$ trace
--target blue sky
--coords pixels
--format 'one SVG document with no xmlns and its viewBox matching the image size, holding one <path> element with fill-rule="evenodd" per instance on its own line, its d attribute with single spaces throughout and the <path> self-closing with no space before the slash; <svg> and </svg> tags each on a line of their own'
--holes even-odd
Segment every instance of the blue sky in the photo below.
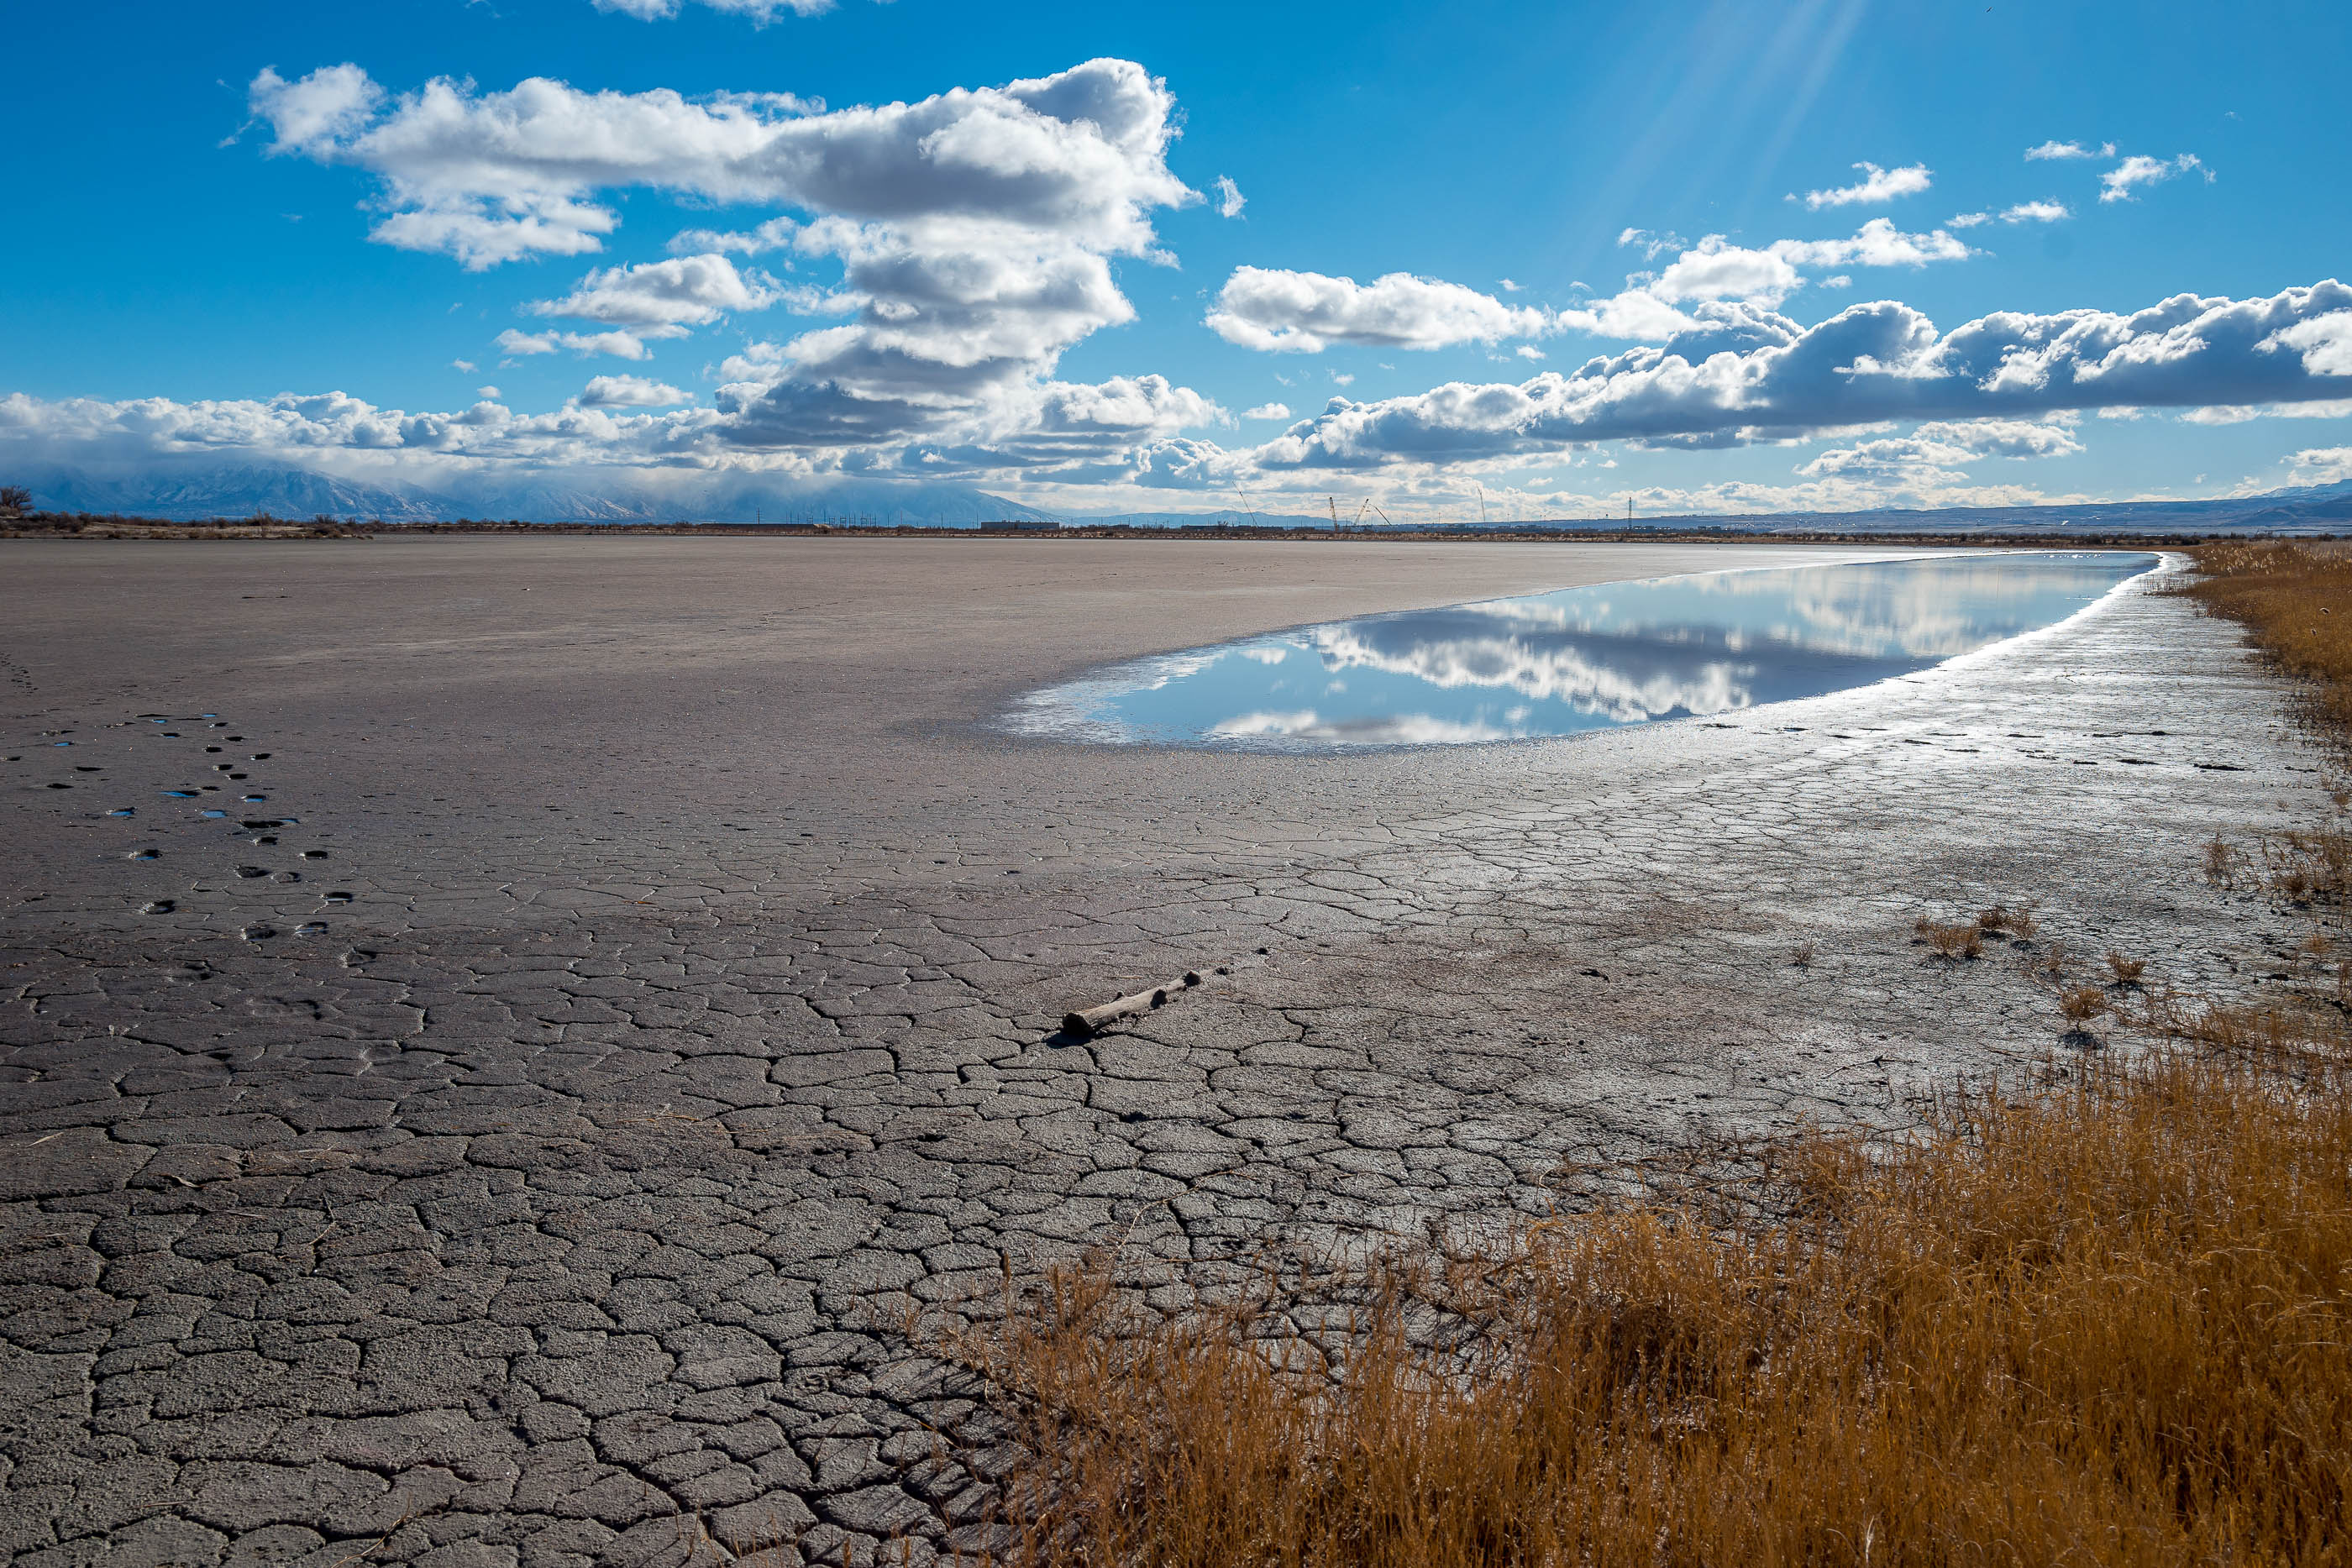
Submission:
<svg viewBox="0 0 2352 1568">
<path fill-rule="evenodd" d="M 0 460 L 139 465 L 243 455 L 420 485 L 559 474 L 583 484 L 656 485 L 738 469 L 814 486 L 835 476 L 952 480 L 1066 511 L 1381 504 L 1399 519 L 1506 511 L 1719 510 L 2221 493 L 2352 476 L 2352 291 L 2320 287 L 2352 270 L 2341 118 L 2352 18 L 2344 5 L 1908 5 L 1059 6 L 843 0 L 808 16 L 760 0 L 412 0 L 398 6 L 42 6 L 11 19 L 18 125 L 5 156 L 18 242 L 0 250 Z"/>
</svg>

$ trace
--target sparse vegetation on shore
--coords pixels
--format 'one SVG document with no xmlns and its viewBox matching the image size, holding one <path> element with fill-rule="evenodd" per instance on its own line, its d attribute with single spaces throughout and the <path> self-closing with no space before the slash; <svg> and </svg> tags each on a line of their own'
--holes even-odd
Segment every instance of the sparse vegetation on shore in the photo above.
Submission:
<svg viewBox="0 0 2352 1568">
<path fill-rule="evenodd" d="M 536 521 L 493 517 L 396 521 L 318 516 L 307 521 L 268 516 L 173 519 L 121 514 L 37 510 L 23 487 L 0 487 L 20 498 L 14 507 L 0 498 L 0 538 L 106 539 L 404 537 L 468 534 L 639 537 L 940 538 L 1041 542 L 1113 538 L 1160 541 L 1644 543 L 1793 543 L 1940 549 L 2179 549 L 2230 537 L 2224 533 L 2119 528 L 2095 532 L 2004 523 L 1953 529 L 1836 522 L 1834 513 L 1794 521 L 1783 518 L 1672 519 L 1633 525 L 1579 524 L 1348 528 L 1215 523 L 1162 526 L 1076 520 L 1061 527 L 894 526 L 858 517 L 808 522 Z"/>
<path fill-rule="evenodd" d="M 1018 1562 L 1226 1568 L 1235 1564 L 2334 1563 L 2352 1559 L 2352 1040 L 2343 994 L 2220 1008 L 2147 992 L 2142 961 L 2107 952 L 2107 985 L 2066 981 L 2057 945 L 2040 956 L 2064 1024 L 2113 1014 L 2144 1037 L 2140 1052 L 2059 1052 L 2038 1085 L 1952 1092 L 1902 1141 L 1815 1130 L 1751 1154 L 1736 1179 L 1672 1184 L 1590 1213 L 1520 1227 L 1505 1245 L 1338 1270 L 1274 1273 L 1246 1298 L 1169 1319 L 1142 1312 L 1109 1257 L 1051 1277 L 1001 1322 L 960 1342 L 1023 1418 L 1028 1456 L 1006 1496 Z M 2352 554 L 2298 544 L 2211 546 L 2189 592 L 2237 622 L 2284 673 L 2309 684 L 2311 719 L 2340 751 L 2352 726 Z M 2326 822 L 2238 852 L 2218 837 L 2206 869 L 2220 882 L 2252 867 L 2268 894 L 2313 915 L 2312 957 L 2334 955 L 2352 860 L 2340 822 Z M 1921 941 L 1947 960 L 1975 956 L 1990 934 L 2032 935 L 2032 916 L 1995 909 L 1967 924 L 1919 923 Z"/>
</svg>

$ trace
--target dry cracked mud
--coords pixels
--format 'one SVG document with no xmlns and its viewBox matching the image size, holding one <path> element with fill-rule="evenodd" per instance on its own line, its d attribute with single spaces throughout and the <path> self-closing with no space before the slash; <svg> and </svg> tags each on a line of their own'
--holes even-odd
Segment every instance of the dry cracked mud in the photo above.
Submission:
<svg viewBox="0 0 2352 1568">
<path fill-rule="evenodd" d="M 1005 1436 L 983 1404 L 899 1333 L 908 1316 L 1100 1242 L 1160 1266 L 1171 1302 L 1276 1245 L 1343 1248 L 1548 1210 L 1563 1165 L 1815 1119 L 1899 1124 L 1907 1094 L 2041 1058 L 2062 1026 L 2022 957 L 2122 949 L 2179 986 L 2226 995 L 2292 966 L 2289 921 L 2202 878 L 2203 842 L 2316 809 L 2326 779 L 2234 632 L 2176 599 L 2133 591 L 2053 632 L 1863 692 L 1569 740 L 1325 758 L 1085 748 L 1006 737 L 982 722 L 1014 693 L 1102 661 L 1355 612 L 1685 570 L 1872 555 L 1788 548 L 444 538 L 299 544 L 7 545 L 0 845 L 0 1543 L 20 1564 L 558 1564 L 927 1559 L 979 1544 Z M 2036 903 L 2034 952 L 1945 962 L 1914 940 L 1914 919 Z M 1208 982 L 1129 1030 L 1078 1043 L 1053 1033 L 1065 1009 L 1191 967 Z"/>
</svg>

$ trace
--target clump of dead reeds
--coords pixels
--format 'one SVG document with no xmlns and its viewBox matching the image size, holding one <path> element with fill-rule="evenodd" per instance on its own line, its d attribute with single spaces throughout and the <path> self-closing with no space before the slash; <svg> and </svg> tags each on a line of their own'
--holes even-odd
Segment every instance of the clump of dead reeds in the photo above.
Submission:
<svg viewBox="0 0 2352 1568">
<path fill-rule="evenodd" d="M 1976 918 L 1978 928 L 1987 935 L 2008 935 L 2021 940 L 2031 939 L 2039 928 L 2031 904 L 2011 908 L 2002 904 L 1995 904 L 1979 912 Z"/>
<path fill-rule="evenodd" d="M 2304 683 L 2303 706 L 2308 721 L 2342 758 L 2352 744 L 2352 552 L 2332 544 L 2249 541 L 2205 546 L 2193 552 L 2199 573 L 2179 591 L 2245 626 L 2249 641 L 2284 673 Z M 2290 904 L 2340 916 L 2352 912 L 2352 836 L 2344 820 L 2349 796 L 2337 792 L 2334 817 L 2308 828 L 2267 835 L 2259 847 L 2260 885 Z M 2207 850 L 2207 876 L 2229 884 L 2242 858 L 2217 835 Z"/>
<path fill-rule="evenodd" d="M 2242 541 L 2204 546 L 2191 552 L 2198 572 L 2178 591 L 2200 601 L 2211 612 L 2244 624 L 2253 643 L 2286 674 L 2305 683 L 2312 717 L 2334 737 L 2352 729 L 2352 626 L 2335 612 L 2352 605 L 2352 551 L 2330 544 L 2274 541 Z"/>
<path fill-rule="evenodd" d="M 1938 956 L 1953 960 L 1979 958 L 1983 952 L 1983 929 L 1977 922 L 1940 923 L 1923 915 L 1914 923 L 1916 937 L 1932 948 Z"/>
<path fill-rule="evenodd" d="M 2352 1341 L 2352 1106 L 2334 1069 L 2286 1093 L 2253 1053 L 2085 1059 L 2040 1095 L 1954 1095 L 1918 1140 L 1887 1148 L 1823 1133 L 1795 1141 L 1774 1162 L 1778 1218 L 1734 1227 L 1668 1200 L 1534 1226 L 1492 1256 L 1352 1277 L 1354 1316 L 1338 1369 L 1298 1338 L 1279 1294 L 1168 1323 L 1123 1320 L 1107 1265 L 1060 1274 L 989 1343 L 991 1370 L 1021 1396 L 1034 1460 L 1009 1497 L 1021 1561 L 1104 1565 L 1628 1563 L 2338 1562 L 2352 1536 L 2347 1495 L 2352 1401 L 2343 1347 Z"/>
</svg>

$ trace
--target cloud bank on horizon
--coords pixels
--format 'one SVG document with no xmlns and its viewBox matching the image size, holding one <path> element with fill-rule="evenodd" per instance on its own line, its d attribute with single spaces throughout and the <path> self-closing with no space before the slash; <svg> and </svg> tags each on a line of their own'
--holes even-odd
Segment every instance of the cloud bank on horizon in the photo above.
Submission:
<svg viewBox="0 0 2352 1568">
<path fill-rule="evenodd" d="M 1439 506 L 1470 484 L 1593 505 L 1589 486 L 1621 461 L 1674 465 L 1677 493 L 1725 509 L 2011 499 L 2047 493 L 2012 476 L 2090 450 L 2096 425 L 2156 416 L 2205 431 L 2264 420 L 2352 418 L 2352 287 L 2319 277 L 2246 298 L 2177 290 L 2117 308 L 1990 308 L 1943 322 L 1899 297 L 1921 280 L 1992 269 L 2000 234 L 2065 235 L 2092 217 L 2220 178 L 2200 153 L 2119 152 L 2116 141 L 2051 138 L 2022 151 L 2031 187 L 1937 220 L 1927 204 L 1949 179 L 1922 161 L 1846 159 L 1847 173 L 1786 198 L 1811 235 L 1630 229 L 1591 244 L 1626 268 L 1621 284 L 1543 293 L 1507 280 L 1488 289 L 1425 271 L 1237 260 L 1189 285 L 1169 226 L 1193 208 L 1228 221 L 1226 250 L 1314 251 L 1312 234 L 1259 240 L 1265 213 L 1228 173 L 1179 174 L 1186 117 L 1169 81 L 1138 60 L 1104 56 L 1048 74 L 841 109 L 796 91 L 618 91 L 537 76 L 489 89 L 453 77 L 388 87 L 356 61 L 253 72 L 245 95 L 265 162 L 338 172 L 371 212 L 367 240 L 469 276 L 569 267 L 570 279 L 537 287 L 477 352 L 510 367 L 669 356 L 659 372 L 598 371 L 553 407 L 519 411 L 487 385 L 464 405 L 412 412 L 333 389 L 257 398 L 0 396 L 0 454 L 121 465 L 238 454 L 430 482 L 435 473 L 758 470 L 790 478 L 956 479 L 1085 510 L 1219 504 L 1243 486 L 1270 507 L 1349 482 L 1401 507 Z M 693 8 L 765 26 L 828 11 L 829 0 L 593 0 L 616 20 L 676 25 Z M 1170 287 L 1191 342 L 1175 374 L 1116 347 Z M 1346 396 L 1359 372 L 1314 366 L 1358 350 L 1407 379 L 1416 357 L 1454 358 L 1416 388 Z M 1709 476 L 1707 466 L 1781 448 L 1780 477 Z M 2289 477 L 2333 476 L 2335 446 L 2296 449 Z M 593 263 L 627 236 L 656 242 L 667 255 Z M 1328 373 L 1337 395 L 1265 392 Z M 1461 373 L 1479 361 L 1516 365 L 1511 375 Z M 1083 345 L 1091 374 L 1062 372 Z M 2020 164 L 2015 141 L 1987 156 Z"/>
</svg>

